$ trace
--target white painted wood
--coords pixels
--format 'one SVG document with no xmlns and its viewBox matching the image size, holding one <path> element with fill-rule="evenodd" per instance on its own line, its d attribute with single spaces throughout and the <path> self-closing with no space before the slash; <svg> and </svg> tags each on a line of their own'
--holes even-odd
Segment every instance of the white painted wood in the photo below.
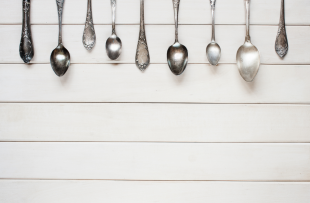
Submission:
<svg viewBox="0 0 310 203">
<path fill-rule="evenodd" d="M 139 25 L 121 25 L 117 27 L 117 32 L 123 43 L 123 52 L 119 59 L 115 61 L 111 61 L 106 55 L 105 46 L 106 39 L 111 35 L 111 27 L 108 25 L 100 25 L 96 26 L 97 40 L 96 45 L 92 51 L 87 51 L 83 46 L 82 41 L 83 25 L 65 25 L 63 28 L 63 42 L 66 48 L 70 51 L 72 63 L 134 63 L 139 30 Z M 289 45 L 289 51 L 287 55 L 283 60 L 279 58 L 274 49 L 274 45 L 278 28 L 277 26 L 251 26 L 251 35 L 253 44 L 255 44 L 259 50 L 261 55 L 261 62 L 264 64 L 310 64 L 309 50 L 310 44 L 310 31 L 309 27 L 303 26 L 287 26 L 287 30 Z M 179 40 L 183 44 L 188 48 L 189 54 L 189 63 L 203 63 L 208 64 L 208 60 L 206 56 L 206 47 L 211 38 L 211 25 L 180 25 Z M 151 59 L 151 63 L 158 63 L 167 64 L 167 49 L 174 41 L 174 25 L 148 25 L 146 28 L 147 38 Z M 220 44 L 222 51 L 222 55 L 220 63 L 236 63 L 236 53 L 239 47 L 244 43 L 245 29 L 245 25 L 218 25 L 216 28 L 216 40 Z M 50 63 L 50 55 L 53 49 L 57 46 L 58 25 L 33 25 L 32 30 L 33 40 L 35 55 L 31 63 Z M 18 49 L 20 40 L 21 25 L 0 25 L 0 38 L 5 39 L 0 48 L 0 63 L 24 63 L 20 58 Z"/>
<path fill-rule="evenodd" d="M 165 203 L 177 202 L 182 203 L 194 202 L 199 203 L 203 203 L 207 202 L 218 203 L 236 202 L 241 203 L 260 203 L 264 202 L 281 203 L 309 203 L 310 195 L 310 183 L 278 182 L 274 183 L 258 182 L 187 182 L 174 181 L 170 182 L 154 181 L 81 181 L 47 181 L 11 180 L 0 180 L 0 202 L 21 203 L 69 203 L 67 202 L 81 203 L 90 202 L 95 203 L 110 202 L 108 203 L 130 202 L 143 203 L 147 202 L 154 203 L 160 202 Z"/>
<path fill-rule="evenodd" d="M 23 143 L 13 142 L 2 142 L 0 145 L 0 162 L 3 167 L 0 168 L 0 178 L 71 179 L 92 179 L 147 180 L 247 180 L 290 181 L 309 181 L 310 175 L 310 144 L 236 144 L 162 143 L 79 143 L 61 143 L 57 142 L 53 143 L 35 143 L 29 142 Z"/>
<path fill-rule="evenodd" d="M 76 64 L 71 65 L 69 70 L 64 77 L 58 78 L 53 72 L 49 64 L 33 65 L 28 66 L 23 64 L 8 65 L 2 64 L 0 67 L 0 102 L 183 102 L 208 103 L 310 103 L 310 83 L 309 79 L 310 71 L 310 66 L 270 66 L 262 65 L 258 74 L 254 82 L 250 83 L 246 83 L 240 76 L 236 66 L 231 64 L 214 67 L 207 65 L 190 64 L 183 75 L 178 77 L 173 75 L 166 64 L 159 65 L 153 64 L 149 66 L 145 73 L 141 73 L 134 64 L 112 65 L 113 64 L 99 65 L 90 64 L 86 65 Z"/>
<path fill-rule="evenodd" d="M 182 0 L 180 7 L 180 24 L 211 24 L 210 4 L 208 0 Z M 251 4 L 251 23 L 256 24 L 268 24 L 277 25 L 279 21 L 280 9 L 280 0 L 253 0 Z M 222 0 L 216 2 L 216 24 L 245 24 L 245 19 L 244 14 L 245 12 L 243 0 Z M 147 0 L 145 3 L 145 20 L 147 24 L 173 24 L 173 10 L 171 0 Z M 44 1 L 40 0 L 33 0 L 31 7 L 31 22 L 34 24 L 57 24 L 57 12 L 55 0 Z M 307 0 L 286 0 L 286 23 L 290 25 L 310 25 L 310 2 Z M 139 24 L 139 0 L 117 0 L 117 15 L 116 22 L 122 24 Z M 87 2 L 84 0 L 66 0 L 64 7 L 64 24 L 84 24 L 86 16 L 86 8 Z M 22 14 L 22 5 L 20 0 L 12 0 L 8 1 L 3 1 L 0 10 L 0 24 L 21 24 Z M 111 18 L 110 1 L 97 0 L 93 0 L 93 16 L 95 24 L 111 24 Z"/>
<path fill-rule="evenodd" d="M 310 142 L 310 106 L 306 105 L 217 105 L 187 104 L 0 104 L 0 141 L 132 141 L 155 142 Z"/>
</svg>

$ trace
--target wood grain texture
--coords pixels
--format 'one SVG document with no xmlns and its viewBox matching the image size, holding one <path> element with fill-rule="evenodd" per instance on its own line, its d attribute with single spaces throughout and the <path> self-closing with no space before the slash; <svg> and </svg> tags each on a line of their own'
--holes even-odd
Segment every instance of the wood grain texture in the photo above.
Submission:
<svg viewBox="0 0 310 203">
<path fill-rule="evenodd" d="M 180 24 L 211 24 L 211 11 L 209 1 L 203 0 L 182 0 L 180 7 Z M 256 0 L 251 2 L 251 24 L 277 25 L 279 21 L 280 9 L 280 0 Z M 244 16 L 245 12 L 243 0 L 222 0 L 216 2 L 216 24 L 244 24 L 246 20 Z M 149 0 L 145 2 L 145 20 L 147 24 L 174 24 L 172 3 L 168 0 Z M 289 25 L 310 25 L 310 2 L 307 0 L 286 0 L 286 23 Z M 31 22 L 34 24 L 57 24 L 57 10 L 55 1 L 32 1 L 31 10 Z M 139 0 L 117 0 L 117 13 L 116 22 L 120 24 L 139 24 Z M 64 24 L 78 24 L 83 25 L 85 21 L 87 2 L 83 0 L 66 0 L 64 7 L 64 15 L 63 20 Z M 0 10 L 0 24 L 21 24 L 22 9 L 20 0 L 11 0 L 9 1 L 3 1 Z M 95 24 L 111 24 L 111 18 L 110 1 L 93 0 L 93 15 Z"/>
<path fill-rule="evenodd" d="M 63 42 L 66 48 L 70 51 L 71 59 L 71 63 L 127 63 L 134 64 L 136 48 L 139 34 L 139 25 L 123 25 L 117 26 L 117 34 L 121 38 L 123 45 L 123 52 L 119 59 L 112 61 L 107 57 L 105 49 L 105 43 L 107 39 L 111 34 L 111 27 L 108 25 L 99 25 L 95 27 L 97 38 L 96 46 L 89 52 L 83 47 L 82 40 L 82 36 L 84 25 L 65 25 L 63 28 Z M 306 50 L 310 48 L 310 28 L 305 26 L 286 26 L 289 43 L 289 51 L 286 57 L 282 59 L 277 55 L 274 49 L 274 45 L 278 28 L 277 26 L 251 26 L 251 39 L 260 52 L 262 64 L 310 64 L 310 59 L 309 54 Z M 189 56 L 189 63 L 200 63 L 209 64 L 206 54 L 206 48 L 211 38 L 211 25 L 181 25 L 179 29 L 179 40 L 188 48 Z M 151 60 L 151 64 L 158 63 L 167 64 L 167 49 L 174 41 L 174 25 L 147 25 L 146 30 Z M 217 43 L 221 46 L 222 52 L 220 63 L 236 63 L 236 54 L 239 47 L 244 43 L 245 29 L 245 25 L 218 25 L 216 28 L 216 37 Z M 35 55 L 31 63 L 50 63 L 50 55 L 53 49 L 57 46 L 58 25 L 33 25 L 32 31 Z M 19 47 L 21 25 L 0 25 L 0 38 L 6 39 L 0 49 L 0 63 L 23 63 L 19 56 L 19 52 L 15 50 Z"/>
<path fill-rule="evenodd" d="M 21 203 L 66 203 L 70 202 L 81 203 L 90 202 L 95 203 L 110 202 L 108 203 L 130 202 L 143 203 L 147 202 L 154 203 L 160 202 L 165 203 L 177 202 L 182 203 L 186 203 L 194 201 L 197 203 L 203 203 L 207 202 L 218 203 L 234 202 L 243 203 L 260 203 L 264 202 L 281 203 L 308 203 L 310 198 L 310 183 L 296 183 L 292 182 L 288 183 L 278 182 L 273 183 L 259 182 L 175 182 L 131 181 L 54 181 L 8 180 L 0 180 L 0 202 Z"/>
<path fill-rule="evenodd" d="M 0 145 L 0 164 L 6 167 L 0 167 L 0 178 L 53 179 L 107 179 L 130 180 L 234 180 L 303 181 L 310 181 L 310 144 L 236 144 L 164 143 L 78 143 L 36 143 L 2 142 Z"/>
<path fill-rule="evenodd" d="M 268 66 L 262 65 L 254 82 L 250 83 L 246 83 L 239 74 L 236 65 L 221 65 L 214 67 L 207 65 L 190 64 L 183 75 L 179 77 L 173 75 L 166 64 L 151 64 L 145 73 L 141 73 L 134 64 L 113 65 L 113 64 L 98 65 L 90 64 L 86 65 L 76 64 L 71 65 L 69 70 L 64 77 L 58 78 L 53 72 L 49 64 L 26 65 L 22 64 L 8 65 L 0 65 L 0 102 L 175 102 L 212 103 L 291 103 L 310 104 L 310 84 L 309 80 L 310 70 L 310 66 Z"/>
<path fill-rule="evenodd" d="M 164 142 L 310 142 L 310 106 L 306 105 L 213 105 L 191 104 L 0 104 L 0 141 L 95 141 Z"/>
</svg>

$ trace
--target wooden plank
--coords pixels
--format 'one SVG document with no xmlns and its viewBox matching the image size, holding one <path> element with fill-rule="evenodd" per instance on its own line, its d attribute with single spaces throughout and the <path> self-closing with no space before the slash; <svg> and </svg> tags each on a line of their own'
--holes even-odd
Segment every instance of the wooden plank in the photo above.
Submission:
<svg viewBox="0 0 310 203">
<path fill-rule="evenodd" d="M 213 67 L 206 65 L 190 64 L 184 74 L 179 77 L 174 76 L 165 64 L 150 65 L 145 73 L 141 73 L 134 64 L 112 65 L 114 64 L 98 65 L 83 65 L 73 64 L 65 76 L 59 79 L 53 72 L 49 64 L 33 65 L 16 64 L 14 65 L 0 65 L 0 101 L 3 102 L 183 102 L 206 103 L 299 103 L 310 104 L 310 93 L 309 95 L 310 84 L 309 80 L 310 70 L 309 66 L 266 66 L 262 65 L 256 79 L 251 83 L 246 83 L 241 77 L 235 65 L 221 65 L 217 67 Z"/>
<path fill-rule="evenodd" d="M 310 142 L 310 106 L 306 105 L 212 105 L 190 104 L 0 104 L 0 141 L 111 141 L 174 142 Z"/>
<path fill-rule="evenodd" d="M 308 203 L 310 198 L 310 183 L 296 183 L 292 182 L 288 183 L 280 182 L 273 183 L 261 182 L 197 182 L 141 181 L 46 181 L 24 180 L 0 180 L 0 201 L 3 202 L 17 203 L 21 202 L 26 203 L 52 203 L 56 202 L 61 203 L 69 202 L 82 203 L 88 202 L 97 203 L 108 202 L 112 203 L 127 202 L 145 203 L 146 202 L 155 203 L 159 202 L 166 203 L 174 202 L 185 203 L 193 201 L 197 203 L 203 203 L 207 202 L 218 203 L 234 202 L 243 203 L 260 203 L 264 202 L 283 203 Z"/>
<path fill-rule="evenodd" d="M 202 0 L 183 0 L 180 5 L 180 24 L 211 24 L 210 5 L 208 1 Z M 280 9 L 280 1 L 276 0 L 260 0 L 251 2 L 251 23 L 256 24 L 268 24 L 277 25 L 279 21 Z M 216 2 L 216 24 L 245 24 L 245 19 L 244 14 L 245 12 L 243 0 L 222 0 Z M 173 12 L 171 0 L 154 0 L 145 2 L 145 20 L 147 24 L 173 24 Z M 286 23 L 290 25 L 310 25 L 310 2 L 307 0 L 286 0 Z M 57 10 L 55 1 L 32 1 L 31 9 L 31 22 L 35 24 L 57 24 Z M 116 22 L 122 24 L 139 24 L 139 0 L 117 0 L 117 15 Z M 82 0 L 66 0 L 64 8 L 64 24 L 84 24 L 86 16 L 86 2 Z M 22 14 L 22 3 L 18 0 L 12 0 L 8 1 L 4 1 L 0 9 L 0 24 L 21 24 Z M 111 10 L 109 1 L 93 0 L 93 16 L 95 24 L 111 24 Z"/>
<path fill-rule="evenodd" d="M 111 35 L 111 29 L 109 25 L 96 25 L 97 39 L 96 45 L 93 50 L 89 52 L 83 47 L 82 40 L 83 25 L 65 25 L 63 28 L 63 41 L 66 48 L 70 51 L 72 63 L 127 63 L 134 64 L 139 29 L 139 25 L 121 25 L 117 27 L 117 32 L 123 43 L 123 52 L 119 59 L 115 61 L 111 61 L 106 55 L 105 46 L 106 39 Z M 274 45 L 278 28 L 277 26 L 251 26 L 251 35 L 253 44 L 255 44 L 259 50 L 261 55 L 261 62 L 264 64 L 310 64 L 310 58 L 307 51 L 310 46 L 309 35 L 310 37 L 310 28 L 305 26 L 287 26 L 288 39 L 290 48 L 288 54 L 284 59 L 280 59 L 274 49 Z M 189 63 L 193 63 L 208 64 L 205 49 L 211 38 L 211 26 L 207 25 L 180 25 L 180 42 L 187 46 L 189 53 Z M 148 25 L 146 28 L 148 44 L 151 58 L 151 63 L 158 63 L 167 64 L 167 49 L 174 41 L 174 25 Z M 58 43 L 58 25 L 34 25 L 32 28 L 33 39 L 35 55 L 31 63 L 49 63 L 51 53 Z M 244 42 L 245 30 L 245 26 L 241 25 L 216 25 L 217 33 L 217 41 L 220 45 L 222 50 L 222 55 L 220 63 L 236 63 L 236 51 Z M 0 38 L 6 39 L 0 49 L 0 63 L 23 63 L 19 55 L 18 49 L 20 40 L 21 25 L 0 25 Z"/>
<path fill-rule="evenodd" d="M 264 181 L 310 181 L 310 144 L 234 144 L 178 143 L 94 143 L 90 142 L 62 143 L 57 142 L 51 143 L 28 142 L 24 143 L 16 142 L 1 142 L 0 147 L 0 178 L 53 179 L 107 179 L 130 180 L 235 180 Z"/>
</svg>

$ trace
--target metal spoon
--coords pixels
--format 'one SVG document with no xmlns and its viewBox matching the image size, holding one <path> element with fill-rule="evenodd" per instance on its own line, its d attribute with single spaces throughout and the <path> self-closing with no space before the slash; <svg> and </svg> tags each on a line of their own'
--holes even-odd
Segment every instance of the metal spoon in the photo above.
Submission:
<svg viewBox="0 0 310 203">
<path fill-rule="evenodd" d="M 139 38 L 137 47 L 135 60 L 136 64 L 137 67 L 142 71 L 144 71 L 148 66 L 150 62 L 149 50 L 148 49 L 146 37 L 145 33 L 144 16 L 144 0 L 140 0 L 140 27 Z"/>
<path fill-rule="evenodd" d="M 68 69 L 70 64 L 70 55 L 67 49 L 63 46 L 62 41 L 62 16 L 64 0 L 56 0 L 58 10 L 59 26 L 59 38 L 58 45 L 53 51 L 51 54 L 50 61 L 52 67 L 56 75 L 60 77 L 64 75 Z"/>
<path fill-rule="evenodd" d="M 207 56 L 208 59 L 211 65 L 216 66 L 218 63 L 220 59 L 221 55 L 221 49 L 219 45 L 215 42 L 215 19 L 214 15 L 216 0 L 210 0 L 211 7 L 212 19 L 212 36 L 211 43 L 209 43 L 206 50 Z"/>
<path fill-rule="evenodd" d="M 25 63 L 29 63 L 30 62 L 34 55 L 32 39 L 31 35 L 30 18 L 30 0 L 23 0 L 23 18 L 22 31 L 20 44 L 19 51 L 20 52 L 20 56 Z"/>
<path fill-rule="evenodd" d="M 112 16 L 112 35 L 107 39 L 106 44 L 106 51 L 109 58 L 113 60 L 117 59 L 120 56 L 122 48 L 122 43 L 120 39 L 116 34 L 115 29 L 116 8 L 116 0 L 111 0 Z"/>
<path fill-rule="evenodd" d="M 246 32 L 245 43 L 238 50 L 236 58 L 237 64 L 239 71 L 240 75 L 242 76 L 245 81 L 250 82 L 254 79 L 259 69 L 260 63 L 260 57 L 258 49 L 251 43 L 250 38 L 249 31 L 250 11 L 250 0 L 245 0 L 246 14 Z"/>
<path fill-rule="evenodd" d="M 87 11 L 87 15 L 84 29 L 83 36 L 83 43 L 84 47 L 88 50 L 90 50 L 94 47 L 96 40 L 96 36 L 93 22 L 92 13 L 92 7 L 91 0 L 88 0 Z"/>
<path fill-rule="evenodd" d="M 285 15 L 284 0 L 281 0 L 281 7 L 280 18 L 279 27 L 276 39 L 275 46 L 276 53 L 282 58 L 287 54 L 288 50 L 288 42 L 286 33 L 285 22 Z"/>
<path fill-rule="evenodd" d="M 186 47 L 178 42 L 178 17 L 180 0 L 172 0 L 174 9 L 175 25 L 175 43 L 169 47 L 169 48 L 167 52 L 167 60 L 171 71 L 176 75 L 181 75 L 184 71 L 187 65 L 188 59 L 188 52 Z"/>
</svg>

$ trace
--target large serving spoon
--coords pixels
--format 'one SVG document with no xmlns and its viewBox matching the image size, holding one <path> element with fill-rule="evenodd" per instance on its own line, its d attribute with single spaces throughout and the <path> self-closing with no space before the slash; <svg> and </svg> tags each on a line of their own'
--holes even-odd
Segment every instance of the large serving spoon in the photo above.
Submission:
<svg viewBox="0 0 310 203">
<path fill-rule="evenodd" d="M 211 65 L 216 66 L 218 63 L 220 59 L 221 55 L 221 50 L 220 46 L 216 43 L 215 38 L 215 18 L 214 14 L 215 8 L 216 0 L 210 0 L 211 7 L 212 19 L 212 34 L 211 43 L 209 43 L 206 49 L 207 57 Z"/>
<path fill-rule="evenodd" d="M 112 16 L 112 35 L 107 39 L 106 44 L 106 50 L 107 54 L 110 59 L 115 60 L 120 56 L 122 48 L 122 43 L 120 39 L 116 34 L 115 29 L 116 8 L 116 0 L 111 0 Z"/>
<path fill-rule="evenodd" d="M 285 13 L 284 0 L 281 0 L 281 4 L 280 19 L 278 31 L 275 44 L 275 50 L 278 55 L 282 58 L 287 54 L 288 50 L 288 43 L 286 31 L 285 24 Z"/>
<path fill-rule="evenodd" d="M 251 43 L 249 31 L 250 11 L 250 0 L 245 0 L 246 14 L 246 32 L 245 43 L 238 49 L 236 59 L 239 72 L 242 77 L 245 81 L 250 82 L 254 79 L 259 69 L 260 63 L 260 57 L 258 49 Z"/>
<path fill-rule="evenodd" d="M 178 17 L 180 0 L 172 0 L 174 9 L 175 27 L 175 43 L 169 47 L 168 51 L 167 52 L 167 60 L 171 71 L 176 75 L 181 75 L 184 71 L 187 65 L 188 59 L 188 52 L 186 47 L 178 42 Z"/>
<path fill-rule="evenodd" d="M 87 50 L 91 50 L 94 46 L 96 41 L 96 36 L 93 22 L 92 11 L 92 1 L 90 0 L 88 0 L 87 11 L 87 13 L 85 25 L 83 34 L 83 38 L 82 41 L 84 46 Z"/>
<path fill-rule="evenodd" d="M 144 71 L 148 66 L 150 62 L 150 57 L 147 42 L 145 33 L 144 16 L 144 0 L 140 0 L 140 25 L 139 38 L 136 53 L 135 62 L 137 67 L 142 71 Z"/>
<path fill-rule="evenodd" d="M 60 77 L 64 75 L 68 69 L 70 64 L 70 55 L 67 49 L 63 46 L 62 41 L 62 16 L 64 0 L 56 0 L 58 10 L 59 28 L 59 34 L 58 45 L 52 52 L 50 57 L 50 61 L 52 68 L 54 71 L 56 75 Z"/>
<path fill-rule="evenodd" d="M 29 63 L 33 57 L 34 55 L 32 39 L 31 35 L 30 18 L 30 0 L 23 0 L 23 16 L 22 31 L 20 45 L 19 49 L 20 55 L 20 56 L 25 63 Z"/>
</svg>

